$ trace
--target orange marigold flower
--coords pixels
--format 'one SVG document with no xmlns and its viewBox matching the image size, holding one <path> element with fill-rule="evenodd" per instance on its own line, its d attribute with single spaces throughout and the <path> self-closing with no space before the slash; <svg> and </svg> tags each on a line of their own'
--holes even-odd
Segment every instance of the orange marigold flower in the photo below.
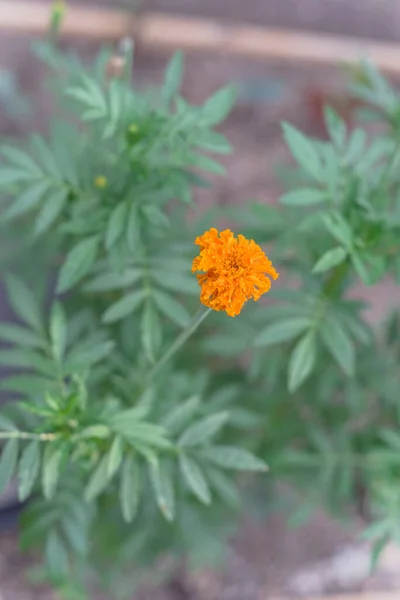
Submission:
<svg viewBox="0 0 400 600">
<path fill-rule="evenodd" d="M 223 310 L 230 316 L 234 317 L 240 313 L 245 302 L 251 297 L 256 301 L 265 293 L 269 291 L 271 282 L 267 275 L 275 279 L 279 276 L 272 264 L 259 245 L 239 234 L 236 239 L 232 232 L 228 229 L 219 233 L 214 227 L 195 239 L 195 244 L 200 245 L 200 254 L 193 260 L 192 272 L 201 271 L 205 273 L 197 275 L 201 291 L 200 300 L 206 306 L 218 311 Z"/>
</svg>

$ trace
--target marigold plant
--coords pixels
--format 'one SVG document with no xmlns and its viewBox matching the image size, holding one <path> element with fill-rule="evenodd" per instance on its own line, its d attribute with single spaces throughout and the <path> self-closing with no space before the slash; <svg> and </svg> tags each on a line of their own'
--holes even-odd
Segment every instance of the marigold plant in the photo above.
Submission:
<svg viewBox="0 0 400 600">
<path fill-rule="evenodd" d="M 382 330 L 374 331 L 364 319 L 362 302 L 349 299 L 347 292 L 357 280 L 371 286 L 388 274 L 399 277 L 400 201 L 399 159 L 400 103 L 396 94 L 374 69 L 366 66 L 365 85 L 357 90 L 386 128 L 383 136 L 372 139 L 361 126 L 351 132 L 332 110 L 325 111 L 329 140 L 315 141 L 285 123 L 283 135 L 300 168 L 292 174 L 296 185 L 285 193 L 279 208 L 256 202 L 237 209 L 225 208 L 188 221 L 186 208 L 194 205 L 193 188 L 208 185 L 205 172 L 225 174 L 215 155 L 231 152 L 230 142 L 213 128 L 227 116 L 235 99 L 231 87 L 218 91 L 201 106 L 191 106 L 180 94 L 183 58 L 178 52 L 168 64 L 161 89 L 150 93 L 139 91 L 131 80 L 131 45 L 123 44 L 116 69 L 109 69 L 113 56 L 104 50 L 90 67 L 57 51 L 53 41 L 35 46 L 51 75 L 57 109 L 45 136 L 5 142 L 0 146 L 1 234 L 6 252 L 0 259 L 14 321 L 0 323 L 0 363 L 9 370 L 0 383 L 5 398 L 0 417 L 0 490 L 15 479 L 23 509 L 21 524 L 22 548 L 39 547 L 45 558 L 42 576 L 68 597 L 84 597 L 94 585 L 111 596 L 129 596 L 147 569 L 168 555 L 168 565 L 217 563 L 242 511 L 250 511 L 258 499 L 264 510 L 274 506 L 274 483 L 286 479 L 297 492 L 292 508 L 298 521 L 320 504 L 342 516 L 353 506 L 370 525 L 365 534 L 375 541 L 375 558 L 388 539 L 398 536 L 399 489 L 399 317 L 394 313 Z M 269 243 L 273 262 L 299 282 L 296 289 L 275 285 L 263 302 L 243 304 L 249 299 L 259 300 L 279 275 L 261 248 Z M 238 237 L 215 228 L 226 217 L 237 222 Z M 201 250 L 194 260 L 193 239 Z M 238 481 L 236 470 L 248 473 Z"/>
</svg>

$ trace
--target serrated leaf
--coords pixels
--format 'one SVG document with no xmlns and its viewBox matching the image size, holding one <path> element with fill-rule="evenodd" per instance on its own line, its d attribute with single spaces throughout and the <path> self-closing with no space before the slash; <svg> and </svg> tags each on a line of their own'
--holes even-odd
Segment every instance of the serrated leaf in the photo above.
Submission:
<svg viewBox="0 0 400 600">
<path fill-rule="evenodd" d="M 312 272 L 317 273 L 324 272 L 344 262 L 348 254 L 345 248 L 339 246 L 329 250 L 324 253 L 314 266 Z"/>
<path fill-rule="evenodd" d="M 293 156 L 306 173 L 318 181 L 321 180 L 322 168 L 320 159 L 314 143 L 298 130 L 287 123 L 282 123 L 284 138 L 290 149 Z"/>
<path fill-rule="evenodd" d="M 346 139 L 346 124 L 340 116 L 329 106 L 324 107 L 324 117 L 327 130 L 331 139 L 339 149 L 342 149 L 345 143 Z"/>
<path fill-rule="evenodd" d="M 10 220 L 25 214 L 38 205 L 51 187 L 51 182 L 47 180 L 43 180 L 31 185 L 7 207 L 2 216 L 3 220 Z"/>
<path fill-rule="evenodd" d="M 129 523 L 133 521 L 138 509 L 141 487 L 141 481 L 140 470 L 137 462 L 129 455 L 124 462 L 121 474 L 119 494 L 121 509 L 124 520 Z"/>
<path fill-rule="evenodd" d="M 44 345 L 43 339 L 30 330 L 21 326 L 9 323 L 0 323 L 0 339 L 3 341 L 31 348 L 38 348 Z"/>
<path fill-rule="evenodd" d="M 227 469 L 250 471 L 267 471 L 268 469 L 267 465 L 261 460 L 248 451 L 243 449 L 231 446 L 210 446 L 201 452 L 202 457 L 214 464 L 220 467 Z"/>
<path fill-rule="evenodd" d="M 68 555 L 63 541 L 55 529 L 52 529 L 49 534 L 46 541 L 45 550 L 46 562 L 50 571 L 54 576 L 59 577 L 64 576 L 67 571 L 68 563 Z"/>
<path fill-rule="evenodd" d="M 366 253 L 360 254 L 353 252 L 351 255 L 351 259 L 354 267 L 357 273 L 365 285 L 373 285 L 380 281 L 385 273 L 386 267 L 386 261 L 384 257 Z"/>
<path fill-rule="evenodd" d="M 109 480 L 113 477 L 119 468 L 121 464 L 123 457 L 124 444 L 122 438 L 117 435 L 114 439 L 109 452 L 108 457 L 107 473 Z"/>
<path fill-rule="evenodd" d="M 199 154 L 188 154 L 186 157 L 186 164 L 205 171 L 219 175 L 225 175 L 226 171 L 225 167 L 219 163 L 211 159 L 206 156 Z"/>
<path fill-rule="evenodd" d="M 127 221 L 128 216 L 129 206 L 127 202 L 121 202 L 115 207 L 110 216 L 106 231 L 105 242 L 106 249 L 109 250 L 123 234 L 126 227 Z"/>
<path fill-rule="evenodd" d="M 161 324 L 157 313 L 151 301 L 148 301 L 145 306 L 141 322 L 141 334 L 142 344 L 147 357 L 150 362 L 154 362 L 160 348 L 162 342 L 161 331 Z"/>
<path fill-rule="evenodd" d="M 0 187 L 7 186 L 31 179 L 32 179 L 32 174 L 28 173 L 24 170 L 7 168 L 0 168 Z"/>
<path fill-rule="evenodd" d="M 40 171 L 36 164 L 27 153 L 15 147 L 9 146 L 1 146 L 0 151 L 3 156 L 12 163 L 13 163 L 18 167 L 24 170 L 31 172 L 33 176 L 40 175 Z"/>
<path fill-rule="evenodd" d="M 55 494 L 58 482 L 60 470 L 60 466 L 62 455 L 61 449 L 54 448 L 52 443 L 49 443 L 46 448 L 43 456 L 42 473 L 42 486 L 44 497 L 49 501 Z"/>
<path fill-rule="evenodd" d="M 102 321 L 105 323 L 111 323 L 120 320 L 133 313 L 140 305 L 148 295 L 147 290 L 143 289 L 129 293 L 111 305 L 102 316 Z"/>
<path fill-rule="evenodd" d="M 225 424 L 229 418 L 229 414 L 226 412 L 220 412 L 202 419 L 196 422 L 183 432 L 178 441 L 179 446 L 196 446 L 201 445 L 209 441 Z"/>
<path fill-rule="evenodd" d="M 141 279 L 143 275 L 141 269 L 128 269 L 121 274 L 113 272 L 106 273 L 96 276 L 83 286 L 83 290 L 86 292 L 99 292 L 110 291 L 124 288 L 129 286 Z"/>
<path fill-rule="evenodd" d="M 168 105 L 176 94 L 178 93 L 181 85 L 183 70 L 183 55 L 181 51 L 179 51 L 174 53 L 174 54 L 167 66 L 162 91 L 162 98 L 164 103 Z"/>
<path fill-rule="evenodd" d="M 168 217 L 159 207 L 149 204 L 142 206 L 141 211 L 144 216 L 149 223 L 155 227 L 163 227 L 165 228 L 170 226 L 170 222 Z"/>
<path fill-rule="evenodd" d="M 92 502 L 96 498 L 104 491 L 107 486 L 109 481 L 108 468 L 109 458 L 106 453 L 99 462 L 88 482 L 85 488 L 84 495 L 86 502 Z"/>
<path fill-rule="evenodd" d="M 199 293 L 199 287 L 197 282 L 192 276 L 177 272 L 169 271 L 167 277 L 165 270 L 155 268 L 148 271 L 157 286 L 162 287 L 175 293 L 180 292 L 187 294 L 198 295 Z"/>
<path fill-rule="evenodd" d="M 339 321 L 328 318 L 323 321 L 319 330 L 323 342 L 325 346 L 337 363 L 348 376 L 353 376 L 355 368 L 355 351 L 353 343 L 350 337 L 343 328 Z"/>
<path fill-rule="evenodd" d="M 209 126 L 218 124 L 227 117 L 234 105 L 236 97 L 236 90 L 231 86 L 220 89 L 215 93 L 206 101 L 201 110 L 201 124 Z"/>
<path fill-rule="evenodd" d="M 186 327 L 191 321 L 191 317 L 184 306 L 178 301 L 170 295 L 163 292 L 159 290 L 154 290 L 152 296 L 160 311 L 164 313 L 168 317 L 182 327 Z"/>
<path fill-rule="evenodd" d="M 18 471 L 19 482 L 18 491 L 19 499 L 22 503 L 29 497 L 39 473 L 41 457 L 40 448 L 40 442 L 36 440 L 32 440 L 25 448 L 20 459 Z"/>
<path fill-rule="evenodd" d="M 0 414 L 0 430 L 3 431 L 13 431 L 17 429 L 16 425 L 9 419 L 5 416 Z"/>
<path fill-rule="evenodd" d="M 200 400 L 200 396 L 192 396 L 183 403 L 175 407 L 165 418 L 162 425 L 173 435 L 180 432 L 183 427 L 189 422 L 196 412 L 199 406 Z"/>
<path fill-rule="evenodd" d="M 342 244 L 347 248 L 350 249 L 353 243 L 353 234 L 350 226 L 347 221 L 343 218 L 341 214 L 337 212 L 331 212 L 326 214 L 322 214 L 321 217 L 322 221 L 326 228 L 336 240 Z"/>
<path fill-rule="evenodd" d="M 280 198 L 280 202 L 286 205 L 295 206 L 308 206 L 322 203 L 327 201 L 328 198 L 326 192 L 323 190 L 318 190 L 310 188 L 301 188 L 286 193 Z"/>
<path fill-rule="evenodd" d="M 186 455 L 182 454 L 179 459 L 180 468 L 184 479 L 189 488 L 202 503 L 208 505 L 211 503 L 211 493 L 203 472 L 197 463 L 191 458 Z"/>
<path fill-rule="evenodd" d="M 28 287 L 19 279 L 9 274 L 6 279 L 7 294 L 11 305 L 17 316 L 34 329 L 41 331 L 42 327 L 42 322 L 40 312 L 34 296 Z"/>
<path fill-rule="evenodd" d="M 293 339 L 306 329 L 310 327 L 311 321 L 310 317 L 292 317 L 269 325 L 258 333 L 254 341 L 255 347 L 263 347 L 283 342 L 289 341 Z"/>
<path fill-rule="evenodd" d="M 47 197 L 45 202 L 35 221 L 34 230 L 35 235 L 40 235 L 49 229 L 60 215 L 66 204 L 68 195 L 68 190 L 64 188 L 55 191 Z"/>
<path fill-rule="evenodd" d="M 232 479 L 230 478 L 220 469 L 215 468 L 208 465 L 207 470 L 207 477 L 213 489 L 227 505 L 237 510 L 240 504 L 240 496 L 237 487 Z"/>
<path fill-rule="evenodd" d="M 312 333 L 308 333 L 299 340 L 292 352 L 289 359 L 288 376 L 288 390 L 292 393 L 298 389 L 311 373 L 315 365 L 316 359 L 316 344 L 315 337 Z"/>
<path fill-rule="evenodd" d="M 173 521 L 175 513 L 175 497 L 172 479 L 171 478 L 166 465 L 156 462 L 149 465 L 151 478 L 157 503 L 163 515 L 167 521 Z"/>
<path fill-rule="evenodd" d="M 96 258 L 99 242 L 98 236 L 92 236 L 80 242 L 74 246 L 67 256 L 64 263 L 61 268 L 58 280 L 57 289 L 57 293 L 63 293 L 78 283 L 90 270 Z"/>
<path fill-rule="evenodd" d="M 0 463 L 0 492 L 2 492 L 10 482 L 13 476 L 16 469 L 18 457 L 19 446 L 19 442 L 17 438 L 12 438 L 7 441 L 4 446 L 1 452 Z"/>
<path fill-rule="evenodd" d="M 67 321 L 64 309 L 59 302 L 55 302 L 52 307 L 50 319 L 50 334 L 52 345 L 53 354 L 56 360 L 60 363 L 63 359 L 66 348 L 67 340 Z"/>
</svg>

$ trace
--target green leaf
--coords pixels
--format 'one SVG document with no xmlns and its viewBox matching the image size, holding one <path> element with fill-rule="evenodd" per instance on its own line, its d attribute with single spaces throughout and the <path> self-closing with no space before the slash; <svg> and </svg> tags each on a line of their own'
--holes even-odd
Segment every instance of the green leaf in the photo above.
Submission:
<svg viewBox="0 0 400 600">
<path fill-rule="evenodd" d="M 61 450 L 57 448 L 54 448 L 52 443 L 49 443 L 46 448 L 43 456 L 42 475 L 42 485 L 43 493 L 46 499 L 49 500 L 55 495 L 59 477 L 62 454 Z"/>
<path fill-rule="evenodd" d="M 114 439 L 109 452 L 108 457 L 107 473 L 109 480 L 113 477 L 119 468 L 121 464 L 123 457 L 124 444 L 122 438 L 117 435 Z"/>
<path fill-rule="evenodd" d="M 326 228 L 336 240 L 342 244 L 348 249 L 352 248 L 353 240 L 353 234 L 350 226 L 347 221 L 343 218 L 341 214 L 337 212 L 329 212 L 331 213 L 322 214 L 321 217 L 322 221 Z"/>
<path fill-rule="evenodd" d="M 155 284 L 168 290 L 175 292 L 175 293 L 180 292 L 187 294 L 199 295 L 200 289 L 198 283 L 194 277 L 194 276 L 187 275 L 171 271 L 166 272 L 165 270 L 155 268 L 150 270 L 150 274 Z"/>
<path fill-rule="evenodd" d="M 172 448 L 172 444 L 166 437 L 164 428 L 151 423 L 136 421 L 121 421 L 112 423 L 115 430 L 129 441 L 134 448 L 136 444 L 143 445 L 143 444 L 157 448 L 168 449 Z"/>
<path fill-rule="evenodd" d="M 373 285 L 380 281 L 385 273 L 386 267 L 386 260 L 381 256 L 376 256 L 366 253 L 356 254 L 354 251 L 351 256 L 352 263 L 357 273 L 365 285 Z"/>
<path fill-rule="evenodd" d="M 225 167 L 219 163 L 203 155 L 199 154 L 191 154 L 186 155 L 186 164 L 205 171 L 219 175 L 225 175 L 226 171 Z"/>
<path fill-rule="evenodd" d="M 324 117 L 327 130 L 331 139 L 339 149 L 342 149 L 345 143 L 346 139 L 346 124 L 332 108 L 328 106 L 324 106 Z"/>
<path fill-rule="evenodd" d="M 105 425 L 98 424 L 100 425 L 93 425 L 86 428 L 77 434 L 76 437 L 79 439 L 91 438 L 104 439 L 108 438 L 110 435 L 110 428 Z"/>
<path fill-rule="evenodd" d="M 157 503 L 163 515 L 167 521 L 173 521 L 175 512 L 175 501 L 173 483 L 166 465 L 162 463 L 161 465 L 157 462 L 149 464 L 151 479 Z"/>
<path fill-rule="evenodd" d="M 54 576 L 59 577 L 63 576 L 66 574 L 68 566 L 68 555 L 63 541 L 55 529 L 52 529 L 47 538 L 46 541 L 45 551 L 46 561 L 50 571 Z"/>
<path fill-rule="evenodd" d="M 298 130 L 286 122 L 282 124 L 284 138 L 293 156 L 306 173 L 318 181 L 321 179 L 322 169 L 321 162 L 316 148 L 313 142 Z"/>
<path fill-rule="evenodd" d="M 102 316 L 102 321 L 105 323 L 111 323 L 122 319 L 134 312 L 140 305 L 147 296 L 147 290 L 143 289 L 141 290 L 137 290 L 126 295 L 111 305 Z"/>
<path fill-rule="evenodd" d="M 383 537 L 375 541 L 372 548 L 371 558 L 370 571 L 372 573 L 374 572 L 378 564 L 384 550 L 387 545 L 389 540 L 388 536 L 383 536 Z"/>
<path fill-rule="evenodd" d="M 293 339 L 306 329 L 310 327 L 311 321 L 310 317 L 291 317 L 276 323 L 269 325 L 258 333 L 254 341 L 255 347 L 263 347 L 283 342 L 289 341 Z"/>
<path fill-rule="evenodd" d="M 1 453 L 0 464 L 0 493 L 4 490 L 11 480 L 13 476 L 16 469 L 18 457 L 19 443 L 18 439 L 12 438 L 7 441 L 4 446 Z"/>
<path fill-rule="evenodd" d="M 32 185 L 13 201 L 11 205 L 4 211 L 2 218 L 5 220 L 10 220 L 25 214 L 38 205 L 45 195 L 51 186 L 51 182 L 47 180 L 43 180 Z"/>
<path fill-rule="evenodd" d="M 14 164 L 18 167 L 24 170 L 31 172 L 32 176 L 42 175 L 36 164 L 27 153 L 15 147 L 9 146 L 1 146 L 0 151 L 2 155 L 6 157 L 7 160 Z"/>
<path fill-rule="evenodd" d="M 141 211 L 144 216 L 149 223 L 155 227 L 170 227 L 170 222 L 168 216 L 158 207 L 154 205 L 149 204 L 142 206 Z"/>
<path fill-rule="evenodd" d="M 183 403 L 177 406 L 166 416 L 163 422 L 163 426 L 173 435 L 180 432 L 185 425 L 189 422 L 196 412 L 199 406 L 200 400 L 200 396 L 192 396 Z"/>
<path fill-rule="evenodd" d="M 110 291 L 124 288 L 131 285 L 143 277 L 142 271 L 139 269 L 128 269 L 121 274 L 115 272 L 100 274 L 89 281 L 82 289 L 86 292 L 99 292 Z"/>
<path fill-rule="evenodd" d="M 230 446 L 211 446 L 201 452 L 201 456 L 217 466 L 227 469 L 250 471 L 267 471 L 268 469 L 267 465 L 260 459 L 254 456 L 253 454 L 246 450 Z"/>
<path fill-rule="evenodd" d="M 344 157 L 345 161 L 349 164 L 353 164 L 357 160 L 364 150 L 365 145 L 367 136 L 365 131 L 361 129 L 355 129 L 351 135 L 348 144 L 347 150 Z"/>
<path fill-rule="evenodd" d="M 207 477 L 212 487 L 222 500 L 229 506 L 237 510 L 240 504 L 240 496 L 237 487 L 232 479 L 227 476 L 224 472 L 219 469 L 207 465 Z"/>
<path fill-rule="evenodd" d="M 236 97 L 236 91 L 232 86 L 228 86 L 221 89 L 214 94 L 206 101 L 201 110 L 201 125 L 213 126 L 219 123 L 226 118 L 233 107 Z"/>
<path fill-rule="evenodd" d="M 202 471 L 198 464 L 193 459 L 183 454 L 179 458 L 180 467 L 183 477 L 189 488 L 202 503 L 208 505 L 211 503 L 211 495 L 209 487 Z"/>
<path fill-rule="evenodd" d="M 350 337 L 343 328 L 339 321 L 330 317 L 322 322 L 319 332 L 320 332 L 321 338 L 325 346 L 337 363 L 348 376 L 353 376 L 355 368 L 355 351 L 353 343 Z"/>
<path fill-rule="evenodd" d="M 64 188 L 56 191 L 47 197 L 45 202 L 39 214 L 36 219 L 34 226 L 34 231 L 35 235 L 39 235 L 48 230 L 55 221 L 65 207 L 68 195 L 68 190 Z"/>
<path fill-rule="evenodd" d="M 24 502 L 29 497 L 39 473 L 41 457 L 40 448 L 40 442 L 36 440 L 32 440 L 25 448 L 20 459 L 18 471 L 19 481 L 18 493 L 20 502 Z"/>
<path fill-rule="evenodd" d="M 129 523 L 133 521 L 138 509 L 141 487 L 141 478 L 138 463 L 129 455 L 124 462 L 121 474 L 119 494 L 121 509 L 124 520 Z"/>
<path fill-rule="evenodd" d="M 109 462 L 109 458 L 107 454 L 102 457 L 97 466 L 89 480 L 85 488 L 84 495 L 86 501 L 91 502 L 103 492 L 107 486 L 109 481 L 108 468 Z"/>
<path fill-rule="evenodd" d="M 196 422 L 183 432 L 177 443 L 181 446 L 196 446 L 201 445 L 209 441 L 225 424 L 229 418 L 229 414 L 226 412 L 220 412 L 202 419 Z"/>
<path fill-rule="evenodd" d="M 298 389 L 311 373 L 315 365 L 316 359 L 316 341 L 313 333 L 308 333 L 302 337 L 296 345 L 291 354 L 289 359 L 288 378 L 288 390 L 292 393 Z"/>
<path fill-rule="evenodd" d="M 6 284 L 8 297 L 11 305 L 16 314 L 26 323 L 36 330 L 42 331 L 42 322 L 40 312 L 34 296 L 28 287 L 19 279 L 12 275 L 8 275 L 6 278 Z"/>
<path fill-rule="evenodd" d="M 42 347 L 44 344 L 44 340 L 40 337 L 30 330 L 20 326 L 9 323 L 0 323 L 0 339 L 6 342 L 12 343 L 17 345 L 29 347 L 34 348 Z"/>
<path fill-rule="evenodd" d="M 175 52 L 166 69 L 164 82 L 162 90 L 162 99 L 167 106 L 179 91 L 182 82 L 183 66 L 183 55 L 181 51 Z"/>
<path fill-rule="evenodd" d="M 3 431 L 15 431 L 17 428 L 15 424 L 9 419 L 5 416 L 1 414 L 0 415 L 0 430 Z"/>
<path fill-rule="evenodd" d="M 93 265 L 96 258 L 99 242 L 98 236 L 92 236 L 80 242 L 72 248 L 72 249 L 68 254 L 64 263 L 61 268 L 58 280 L 57 289 L 57 293 L 63 293 L 79 282 L 90 270 Z"/>
<path fill-rule="evenodd" d="M 150 362 L 154 362 L 162 343 L 161 332 L 161 323 L 152 302 L 148 301 L 145 306 L 141 322 L 141 331 L 142 343 L 146 356 Z"/>
<path fill-rule="evenodd" d="M 107 250 L 110 250 L 121 236 L 126 228 L 129 208 L 128 202 L 121 202 L 114 208 L 110 216 L 106 232 L 105 241 L 105 246 Z"/>
<path fill-rule="evenodd" d="M 52 307 L 50 319 L 50 335 L 52 344 L 53 354 L 56 360 L 60 363 L 63 359 L 66 348 L 67 340 L 67 321 L 64 309 L 59 302 L 55 302 Z"/>
<path fill-rule="evenodd" d="M 163 292 L 159 290 L 154 290 L 152 296 L 160 311 L 164 313 L 168 318 L 175 322 L 182 327 L 186 327 L 191 321 L 191 317 L 184 306 L 170 295 Z"/>
<path fill-rule="evenodd" d="M 344 262 L 348 254 L 346 249 L 340 246 L 328 250 L 324 253 L 314 266 L 312 272 L 317 273 L 324 272 Z"/>
<path fill-rule="evenodd" d="M 309 188 L 301 188 L 299 189 L 293 190 L 285 194 L 280 198 L 280 202 L 286 205 L 295 206 L 308 206 L 322 203 L 327 201 L 327 196 L 326 191 Z"/>
<path fill-rule="evenodd" d="M 12 169 L 8 168 L 2 168 L 0 171 L 0 187 L 7 186 L 31 179 L 32 179 L 32 174 L 27 172 L 23 170 Z"/>
<path fill-rule="evenodd" d="M 194 141 L 196 147 L 200 147 L 204 150 L 211 152 L 222 154 L 228 154 L 232 152 L 232 146 L 224 136 L 218 133 L 211 130 L 209 131 L 204 130 L 201 134 L 199 131 L 199 134 Z"/>
</svg>

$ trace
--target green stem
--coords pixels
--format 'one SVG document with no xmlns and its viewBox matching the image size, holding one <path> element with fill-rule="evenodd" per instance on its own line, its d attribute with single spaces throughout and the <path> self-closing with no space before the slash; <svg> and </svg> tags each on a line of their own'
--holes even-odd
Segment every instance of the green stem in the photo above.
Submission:
<svg viewBox="0 0 400 600">
<path fill-rule="evenodd" d="M 204 309 L 201 307 L 187 327 L 178 336 L 166 352 L 150 370 L 147 375 L 147 380 L 150 381 L 174 355 L 194 332 L 195 332 L 200 325 L 212 310 L 211 308 Z"/>
<path fill-rule="evenodd" d="M 0 432 L 0 439 L 28 439 L 42 441 L 53 441 L 56 437 L 55 433 L 50 433 L 36 434 L 27 432 L 23 432 L 18 430 L 13 430 L 6 432 Z"/>
</svg>

